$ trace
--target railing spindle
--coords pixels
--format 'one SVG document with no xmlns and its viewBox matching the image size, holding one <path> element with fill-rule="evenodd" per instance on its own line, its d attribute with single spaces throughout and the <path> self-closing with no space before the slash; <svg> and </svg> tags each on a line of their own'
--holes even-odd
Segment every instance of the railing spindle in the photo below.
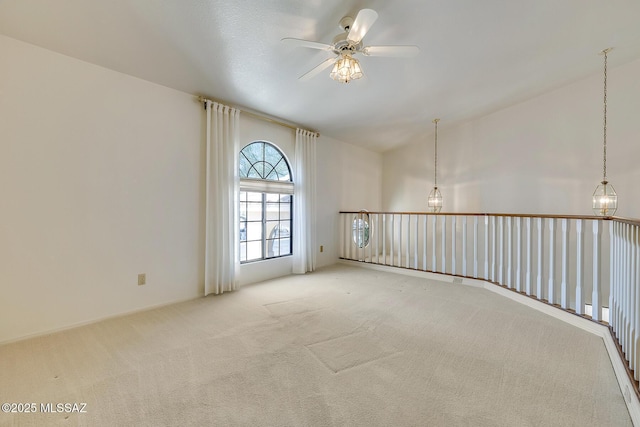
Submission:
<svg viewBox="0 0 640 427">
<path fill-rule="evenodd" d="M 555 218 L 549 218 L 549 267 L 548 290 L 548 301 L 551 305 L 555 303 Z"/>
<path fill-rule="evenodd" d="M 624 348 L 627 355 L 627 361 L 631 357 L 629 346 L 631 327 L 630 323 L 631 309 L 631 302 L 630 293 L 631 289 L 630 285 L 631 281 L 630 270 L 631 241 L 630 230 L 630 224 L 624 224 L 624 246 L 623 271 L 624 273 L 623 278 L 624 282 L 622 300 L 625 307 L 625 313 L 626 311 L 624 326 Z"/>
<path fill-rule="evenodd" d="M 474 244 L 473 249 L 474 269 L 474 273 L 473 277 L 476 278 L 478 277 L 478 217 L 474 215 Z"/>
<path fill-rule="evenodd" d="M 568 244 L 569 235 L 568 220 L 563 218 L 561 223 L 562 229 L 562 263 L 561 296 L 561 307 L 565 309 L 569 308 L 568 283 L 568 260 L 569 256 L 568 249 L 569 251 Z"/>
<path fill-rule="evenodd" d="M 467 275 L 467 249 L 466 245 L 467 241 L 467 216 L 463 216 L 462 219 L 462 275 L 465 276 Z"/>
<path fill-rule="evenodd" d="M 504 263 L 504 217 L 500 216 L 499 219 L 499 258 L 498 279 L 498 283 L 504 285 L 503 277 Z"/>
<path fill-rule="evenodd" d="M 633 312 L 635 313 L 634 322 L 634 337 L 632 345 L 635 349 L 634 366 L 634 374 L 635 380 L 640 380 L 640 336 L 639 338 L 640 330 L 640 281 L 640 227 L 634 224 L 635 233 L 633 243 L 635 248 L 634 271 L 635 272 L 633 281 L 631 285 L 634 290 L 635 288 L 635 296 L 633 300 Z"/>
<path fill-rule="evenodd" d="M 402 254 L 403 244 L 402 246 L 403 240 L 403 221 L 404 215 L 400 214 L 400 216 L 398 224 L 398 235 L 397 256 L 397 266 L 401 267 L 402 265 Z"/>
<path fill-rule="evenodd" d="M 395 255 L 394 249 L 395 241 L 395 214 L 392 214 L 390 219 L 391 219 L 390 227 L 391 231 L 390 248 L 390 265 L 393 266 L 395 265 L 394 259 Z"/>
<path fill-rule="evenodd" d="M 446 273 L 446 216 L 442 215 L 441 218 L 441 253 L 442 267 L 441 271 L 442 273 Z"/>
<path fill-rule="evenodd" d="M 424 271 L 428 270 L 427 263 L 427 227 L 428 221 L 427 223 L 428 216 L 424 214 L 423 221 L 423 269 Z"/>
<path fill-rule="evenodd" d="M 452 216 L 451 221 L 451 274 L 456 275 L 456 216 Z"/>
<path fill-rule="evenodd" d="M 489 280 L 489 234 L 488 230 L 489 224 L 489 220 L 488 216 L 484 216 L 484 275 L 484 279 Z"/>
<path fill-rule="evenodd" d="M 357 226 L 357 237 L 358 243 L 356 246 L 356 254 L 359 261 L 363 261 L 364 245 L 364 226 L 363 221 L 364 217 L 362 212 L 359 212 L 357 219 L 358 219 Z"/>
<path fill-rule="evenodd" d="M 376 233 L 375 245 L 376 259 L 376 263 L 380 265 L 380 259 L 379 242 L 379 238 L 378 234 L 379 234 L 378 230 L 380 230 L 380 216 L 379 214 L 375 214 L 376 222 L 376 230 L 373 232 Z"/>
<path fill-rule="evenodd" d="M 387 250 L 386 252 L 387 231 L 386 222 L 387 214 L 383 214 L 382 217 L 382 252 L 383 262 L 382 262 L 385 266 L 387 263 Z"/>
<path fill-rule="evenodd" d="M 512 248 L 512 218 L 508 216 L 507 221 L 507 272 L 506 276 L 505 285 L 509 287 L 509 288 L 513 288 L 512 275 L 512 257 L 513 253 Z"/>
<path fill-rule="evenodd" d="M 543 293 L 543 227 L 544 223 L 542 218 L 537 218 L 537 264 L 536 287 L 536 297 L 540 300 L 542 300 L 544 296 Z"/>
<path fill-rule="evenodd" d="M 491 268 L 491 281 L 496 281 L 496 217 L 492 215 L 491 219 L 492 241 L 492 247 Z"/>
<path fill-rule="evenodd" d="M 528 217 L 526 220 L 526 265 L 525 286 L 526 294 L 530 296 L 532 294 L 531 287 L 532 249 L 531 227 L 532 219 Z"/>
<path fill-rule="evenodd" d="M 594 220 L 593 223 L 593 275 L 592 280 L 593 284 L 592 289 L 592 319 L 595 321 L 601 321 L 600 287 L 601 283 L 600 278 L 601 256 L 600 252 L 601 238 L 601 233 L 600 220 Z"/>
<path fill-rule="evenodd" d="M 521 253 L 522 239 L 521 218 L 517 216 L 516 221 L 516 288 L 518 292 L 522 292 L 521 285 L 521 279 L 522 275 L 521 268 L 521 260 L 522 258 Z"/>
<path fill-rule="evenodd" d="M 436 245 L 437 241 L 436 228 L 437 216 L 432 216 L 432 270 L 433 272 L 437 272 L 437 256 Z"/>
<path fill-rule="evenodd" d="M 417 215 L 415 217 L 415 224 L 414 251 L 414 269 L 418 270 L 419 268 L 418 263 L 418 259 L 419 253 L 418 255 L 419 225 L 419 219 Z"/>
<path fill-rule="evenodd" d="M 630 272 L 630 279 L 629 283 L 630 291 L 629 299 L 630 319 L 630 340 L 629 344 L 631 369 L 637 370 L 637 349 L 636 345 L 637 326 L 636 328 L 638 315 L 636 301 L 638 291 L 636 279 L 637 275 L 637 267 L 636 260 L 638 256 L 638 252 L 637 237 L 638 227 L 634 226 L 631 226 L 630 240 L 631 250 L 630 264 L 629 268 Z"/>
<path fill-rule="evenodd" d="M 375 232 L 373 229 L 374 225 L 374 221 L 371 214 L 368 215 L 369 221 L 369 239 L 368 246 L 369 252 L 368 261 L 366 262 L 372 263 L 374 262 L 373 257 L 373 248 L 374 244 L 372 240 L 373 236 L 374 236 Z"/>
<path fill-rule="evenodd" d="M 580 315 L 584 314 L 584 307 L 585 303 L 583 289 L 584 278 L 583 277 L 584 248 L 583 231 L 583 220 L 579 218 L 576 222 L 576 282 L 575 309 L 576 313 Z"/>
</svg>

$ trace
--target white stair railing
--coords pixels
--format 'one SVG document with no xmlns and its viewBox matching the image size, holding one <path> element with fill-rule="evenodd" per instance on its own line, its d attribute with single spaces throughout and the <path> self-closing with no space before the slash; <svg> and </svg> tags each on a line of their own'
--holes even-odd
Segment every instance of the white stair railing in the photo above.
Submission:
<svg viewBox="0 0 640 427">
<path fill-rule="evenodd" d="M 638 381 L 640 366 L 640 222 L 621 218 L 533 215 L 424 213 L 418 212 L 361 212 L 340 212 L 340 258 L 350 260 L 416 270 L 482 279 L 534 298 L 562 309 L 610 326 L 624 354 L 629 367 Z"/>
</svg>

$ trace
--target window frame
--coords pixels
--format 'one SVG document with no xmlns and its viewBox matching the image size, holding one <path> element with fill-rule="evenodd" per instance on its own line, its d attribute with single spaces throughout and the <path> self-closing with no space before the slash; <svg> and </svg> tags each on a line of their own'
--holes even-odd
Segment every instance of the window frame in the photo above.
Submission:
<svg viewBox="0 0 640 427">
<path fill-rule="evenodd" d="M 241 265 L 271 259 L 281 258 L 293 255 L 294 193 L 294 183 L 290 163 L 284 152 L 273 143 L 262 140 L 256 140 L 245 145 L 239 152 L 239 159 L 238 170 L 240 177 L 238 200 L 239 221 L 238 248 Z M 259 222 L 256 220 L 250 221 L 245 217 L 244 222 L 239 212 L 242 212 L 242 203 L 247 203 L 244 214 L 248 217 L 249 204 L 247 198 L 244 202 L 241 197 L 243 192 L 261 194 L 261 249 L 262 253 L 260 258 L 255 258 L 242 260 L 242 243 L 249 244 L 247 232 L 248 224 Z M 269 244 L 275 240 L 269 238 L 273 231 L 284 221 L 280 221 L 281 211 L 281 197 L 286 195 L 291 196 L 288 203 L 289 219 L 283 220 L 289 224 L 289 254 L 269 256 Z M 275 194 L 279 194 L 278 207 L 278 224 L 268 233 L 268 222 L 274 222 L 267 219 L 268 209 L 268 197 Z M 262 159 L 255 155 L 251 156 L 255 159 L 254 163 L 243 151 L 253 144 L 265 144 L 262 148 Z M 265 159 L 265 155 L 268 146 L 275 150 L 281 156 L 274 166 Z M 278 180 L 262 178 L 248 177 L 252 169 L 260 176 L 270 176 L 274 171 Z M 287 168 L 288 175 L 283 175 L 286 179 L 282 179 L 276 168 L 283 161 Z M 271 165 L 271 169 L 266 174 L 266 169 L 262 167 L 262 173 L 254 166 L 259 163 Z M 242 171 L 240 161 L 243 157 L 250 164 L 245 163 L 246 175 Z M 243 222 L 245 226 L 245 240 L 241 240 Z M 248 246 L 245 246 L 245 259 L 248 253 Z M 280 242 L 286 239 L 278 238 Z M 250 240 L 255 243 L 258 240 Z"/>
</svg>

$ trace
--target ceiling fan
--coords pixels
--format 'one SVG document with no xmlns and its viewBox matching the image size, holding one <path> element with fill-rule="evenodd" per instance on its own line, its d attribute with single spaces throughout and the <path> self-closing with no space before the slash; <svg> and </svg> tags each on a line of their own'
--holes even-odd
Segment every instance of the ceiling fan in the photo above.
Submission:
<svg viewBox="0 0 640 427">
<path fill-rule="evenodd" d="M 340 20 L 339 26 L 344 32 L 334 37 L 333 41 L 330 45 L 312 41 L 294 38 L 283 38 L 282 42 L 301 47 L 305 47 L 333 52 L 336 56 L 328 59 L 298 78 L 302 80 L 310 79 L 329 67 L 334 66 L 330 74 L 334 80 L 345 83 L 363 76 L 362 69 L 357 59 L 352 57 L 357 54 L 368 56 L 393 57 L 409 57 L 417 55 L 419 51 L 418 46 L 411 45 L 381 46 L 364 46 L 362 40 L 379 16 L 373 9 L 361 9 L 355 19 L 346 16 Z"/>
</svg>

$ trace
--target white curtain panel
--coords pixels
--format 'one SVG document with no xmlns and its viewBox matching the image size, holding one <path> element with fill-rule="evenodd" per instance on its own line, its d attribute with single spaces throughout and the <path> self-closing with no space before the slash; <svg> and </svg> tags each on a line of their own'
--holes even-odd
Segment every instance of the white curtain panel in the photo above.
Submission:
<svg viewBox="0 0 640 427">
<path fill-rule="evenodd" d="M 239 233 L 238 202 L 239 181 L 238 166 L 239 138 L 239 110 L 211 101 L 206 101 L 207 111 L 206 152 L 206 201 L 205 286 L 204 295 L 221 293 L 231 291 L 238 289 L 239 263 L 239 254 L 237 237 Z"/>
<path fill-rule="evenodd" d="M 297 128 L 296 135 L 295 151 L 294 202 L 293 247 L 293 274 L 302 274 L 315 270 L 316 260 L 315 256 L 316 234 L 316 209 L 315 205 L 316 199 L 316 148 L 317 134 Z"/>
</svg>

